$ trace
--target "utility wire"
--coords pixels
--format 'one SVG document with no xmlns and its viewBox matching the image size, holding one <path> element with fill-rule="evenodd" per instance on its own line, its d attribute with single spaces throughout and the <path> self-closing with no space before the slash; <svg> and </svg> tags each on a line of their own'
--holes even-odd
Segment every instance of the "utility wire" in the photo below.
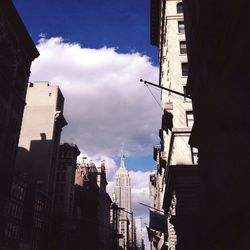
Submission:
<svg viewBox="0 0 250 250">
<path fill-rule="evenodd" d="M 145 84 L 147 87 L 149 91 L 158 105 L 163 112 L 163 110 L 162 105 L 160 104 L 150 89 L 148 85 L 149 84 Z"/>
</svg>

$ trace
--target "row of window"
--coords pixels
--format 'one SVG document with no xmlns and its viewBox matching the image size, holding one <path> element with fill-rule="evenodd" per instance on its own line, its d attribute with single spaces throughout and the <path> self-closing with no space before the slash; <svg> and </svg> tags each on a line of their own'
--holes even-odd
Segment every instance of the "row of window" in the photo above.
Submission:
<svg viewBox="0 0 250 250">
<path fill-rule="evenodd" d="M 33 226 L 34 228 L 38 228 L 41 229 L 43 224 L 43 222 L 41 218 L 36 216 L 36 217 L 33 218 Z"/>
<path fill-rule="evenodd" d="M 11 202 L 10 201 L 8 208 L 8 214 L 16 218 L 21 219 L 22 217 L 23 212 L 23 208 L 19 205 L 15 203 Z"/>
<path fill-rule="evenodd" d="M 6 226 L 5 231 L 5 236 L 9 238 L 18 239 L 20 235 L 20 227 L 17 225 L 12 223 L 8 223 Z"/>
<path fill-rule="evenodd" d="M 25 188 L 18 183 L 16 182 L 15 181 L 12 185 L 11 190 L 11 196 L 14 198 L 16 198 L 22 201 L 24 201 L 25 195 Z"/>
<path fill-rule="evenodd" d="M 45 202 L 44 202 L 41 200 L 36 200 L 35 205 L 34 204 L 35 211 L 41 212 L 45 210 L 46 208 L 46 206 Z"/>
</svg>

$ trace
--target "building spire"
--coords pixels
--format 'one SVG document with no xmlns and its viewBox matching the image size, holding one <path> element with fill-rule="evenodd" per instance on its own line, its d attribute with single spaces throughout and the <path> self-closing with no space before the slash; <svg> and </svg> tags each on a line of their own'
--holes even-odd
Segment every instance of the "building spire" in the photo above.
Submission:
<svg viewBox="0 0 250 250">
<path fill-rule="evenodd" d="M 122 151 L 121 157 L 120 168 L 125 169 L 126 169 L 125 164 L 125 156 L 123 150 Z"/>
</svg>

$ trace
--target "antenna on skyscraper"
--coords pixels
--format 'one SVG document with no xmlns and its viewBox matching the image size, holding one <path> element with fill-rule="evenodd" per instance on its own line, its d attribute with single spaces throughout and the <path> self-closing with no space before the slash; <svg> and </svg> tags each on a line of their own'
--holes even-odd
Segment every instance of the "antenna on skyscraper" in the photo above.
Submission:
<svg viewBox="0 0 250 250">
<path fill-rule="evenodd" d="M 124 143 L 122 143 L 121 150 L 121 156 L 125 157 L 124 148 Z"/>
</svg>

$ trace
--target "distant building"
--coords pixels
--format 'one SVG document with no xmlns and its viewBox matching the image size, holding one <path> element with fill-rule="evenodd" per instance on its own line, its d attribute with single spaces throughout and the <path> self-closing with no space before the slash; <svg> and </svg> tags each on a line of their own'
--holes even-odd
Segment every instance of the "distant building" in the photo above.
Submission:
<svg viewBox="0 0 250 250">
<path fill-rule="evenodd" d="M 131 189 L 130 178 L 128 170 L 126 169 L 125 162 L 125 156 L 123 155 L 122 154 L 121 159 L 120 168 L 116 171 L 115 178 L 115 188 L 114 186 L 115 199 L 118 206 L 121 210 L 119 214 L 120 218 L 119 227 L 119 233 L 123 235 L 123 239 L 119 239 L 119 245 L 125 249 L 129 249 L 128 248 L 132 241 L 132 232 L 131 201 Z"/>
<path fill-rule="evenodd" d="M 77 164 L 75 180 L 76 185 L 75 185 L 74 218 L 75 223 L 74 226 L 74 230 L 71 239 L 71 246 L 70 250 L 86 249 L 91 250 L 110 250 L 114 244 L 114 234 L 113 227 L 111 223 L 110 213 L 111 203 L 111 199 L 106 191 L 106 187 L 107 183 L 105 165 L 103 161 L 100 166 L 97 167 L 93 162 L 87 163 L 83 162 L 82 164 Z M 79 246 L 79 241 L 85 243 Z"/>
<path fill-rule="evenodd" d="M 51 246 L 52 250 L 57 249 L 64 250 L 70 249 L 70 245 L 69 238 L 71 234 L 73 219 L 74 194 L 75 190 L 75 173 L 77 161 L 77 157 L 80 153 L 77 145 L 68 143 L 61 143 L 59 149 L 59 157 L 57 166 L 56 170 L 55 189 L 53 204 L 53 213 L 52 218 L 53 222 L 53 227 L 52 231 L 53 237 Z"/>
<path fill-rule="evenodd" d="M 13 186 L 12 179 L 14 175 L 14 169 L 19 135 L 25 101 L 26 90 L 30 72 L 31 63 L 39 54 L 25 26 L 11 1 L 0 1 L 0 61 L 1 65 L 0 70 L 0 78 L 1 82 L 0 91 L 0 160 L 1 164 L 0 171 L 0 249 L 14 247 L 13 244 L 18 244 L 20 236 L 5 230 L 6 225 L 10 225 L 8 221 L 8 205 L 12 184 Z M 19 226 L 13 221 L 9 229 L 15 231 Z"/>
<path fill-rule="evenodd" d="M 112 240 L 113 234 L 112 227 L 110 224 L 110 210 L 112 201 L 109 195 L 106 191 L 106 187 L 108 183 L 106 177 L 106 170 L 105 163 L 106 162 L 102 161 L 100 166 L 97 166 L 97 183 L 99 187 L 99 198 L 98 211 L 99 233 L 98 231 L 99 239 L 99 246 L 103 246 L 98 248 L 101 250 L 110 250 L 112 245 L 111 238 Z"/>
<path fill-rule="evenodd" d="M 142 221 L 140 216 L 136 216 L 134 219 L 135 237 L 135 249 L 138 250 L 142 250 L 143 248 L 142 231 Z"/>
</svg>

